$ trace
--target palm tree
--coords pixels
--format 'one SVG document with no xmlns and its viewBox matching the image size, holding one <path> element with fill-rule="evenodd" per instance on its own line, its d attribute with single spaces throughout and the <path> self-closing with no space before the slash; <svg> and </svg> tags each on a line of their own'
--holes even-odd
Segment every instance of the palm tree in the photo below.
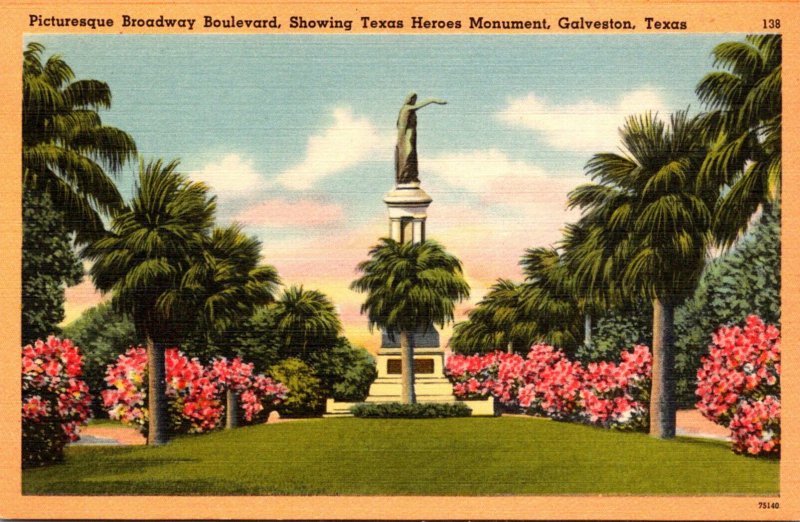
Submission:
<svg viewBox="0 0 800 522">
<path fill-rule="evenodd" d="M 564 263 L 561 255 L 556 249 L 539 247 L 526 250 L 520 262 L 526 278 L 525 283 L 527 290 L 524 302 L 524 312 L 536 319 L 539 335 L 537 341 L 546 342 L 572 353 L 580 343 L 583 312 L 590 309 L 581 300 L 577 299 L 572 282 L 571 274 Z M 590 326 L 588 330 L 584 330 L 584 343 L 588 340 L 591 330 Z"/>
<path fill-rule="evenodd" d="M 256 307 L 272 303 L 279 279 L 276 269 L 268 265 L 259 265 L 261 254 L 261 243 L 256 238 L 246 236 L 239 225 L 234 224 L 224 228 L 215 228 L 206 242 L 202 254 L 184 275 L 180 288 L 173 292 L 189 292 L 194 303 L 191 308 L 199 310 L 199 329 L 209 345 L 214 337 L 218 338 L 253 315 Z M 226 428 L 236 428 L 238 417 L 238 398 L 236 392 L 229 387 L 226 391 Z"/>
<path fill-rule="evenodd" d="M 23 57 L 22 152 L 23 184 L 26 189 L 49 194 L 52 204 L 66 217 L 65 222 L 76 235 L 76 240 L 81 244 L 101 237 L 104 230 L 102 215 L 110 215 L 123 206 L 123 200 L 108 172 L 117 173 L 124 164 L 136 154 L 136 144 L 128 134 L 116 128 L 103 125 L 96 110 L 111 106 L 111 92 L 107 84 L 96 80 L 75 80 L 74 71 L 57 55 L 51 55 L 44 64 L 41 57 L 45 47 L 38 43 L 29 43 Z"/>
<path fill-rule="evenodd" d="M 177 160 L 165 165 L 159 160 L 146 164 L 140 162 L 139 181 L 133 201 L 113 218 L 110 233 L 85 248 L 83 253 L 94 262 L 90 272 L 96 287 L 102 291 L 114 293 L 112 302 L 117 311 L 127 313 L 132 317 L 139 338 L 145 339 L 148 351 L 148 397 L 149 419 L 148 444 L 164 444 L 168 439 L 167 427 L 168 423 L 165 390 L 165 347 L 179 343 L 195 322 L 196 311 L 191 308 L 193 294 L 184 288 L 183 279 L 190 267 L 202 257 L 212 224 L 215 210 L 215 198 L 208 196 L 208 188 L 202 183 L 193 182 L 176 171 Z"/>
<path fill-rule="evenodd" d="M 363 275 L 351 284 L 351 289 L 368 294 L 361 308 L 362 313 L 367 313 L 370 328 L 377 326 L 391 336 L 399 335 L 402 364 L 402 401 L 409 404 L 415 403 L 413 362 L 414 332 L 425 329 L 435 324 L 441 327 L 453 320 L 455 303 L 469 297 L 469 287 L 464 279 L 460 261 L 445 251 L 441 245 L 429 240 L 418 243 L 400 243 L 388 238 L 384 238 L 370 250 L 370 259 L 360 263 L 357 268 Z"/>
<path fill-rule="evenodd" d="M 697 189 L 697 176 L 707 151 L 702 132 L 703 128 L 698 118 L 689 118 L 684 110 L 671 115 L 669 126 L 652 114 L 628 118 L 621 132 L 625 154 L 598 153 L 587 162 L 586 171 L 597 183 L 580 186 L 569 194 L 570 206 L 583 209 L 581 224 L 584 234 L 583 259 L 575 259 L 571 267 L 577 282 L 592 291 L 600 287 L 610 295 L 623 295 L 629 298 L 646 297 L 653 301 L 653 374 L 650 415 L 650 434 L 660 438 L 672 438 L 675 433 L 674 349 L 673 344 L 674 308 L 693 293 L 703 267 L 711 237 L 712 218 L 717 196 Z"/>
<path fill-rule="evenodd" d="M 704 190 L 720 191 L 724 193 L 715 215 L 714 230 L 718 245 L 731 246 L 748 225 L 751 217 L 761 204 L 768 207 L 780 198 L 781 174 L 781 137 L 782 103 L 781 93 L 782 45 L 781 35 L 747 35 L 744 42 L 725 42 L 714 48 L 714 65 L 725 69 L 707 74 L 696 87 L 697 95 L 710 112 L 703 118 L 707 135 L 715 143 L 702 168 L 700 181 Z"/>
<path fill-rule="evenodd" d="M 525 286 L 506 279 L 498 279 L 489 292 L 468 314 L 468 320 L 455 325 L 454 332 L 449 343 L 454 350 L 462 352 L 473 351 L 483 352 L 504 345 L 509 353 L 529 347 L 536 337 L 536 323 L 523 313 L 523 305 L 525 297 Z"/>
<path fill-rule="evenodd" d="M 316 290 L 305 290 L 302 285 L 287 288 L 274 306 L 276 327 L 285 346 L 292 355 L 298 355 L 305 359 L 309 348 L 318 349 L 330 348 L 335 345 L 338 336 L 342 329 L 341 323 L 334 305 L 326 295 Z"/>
</svg>

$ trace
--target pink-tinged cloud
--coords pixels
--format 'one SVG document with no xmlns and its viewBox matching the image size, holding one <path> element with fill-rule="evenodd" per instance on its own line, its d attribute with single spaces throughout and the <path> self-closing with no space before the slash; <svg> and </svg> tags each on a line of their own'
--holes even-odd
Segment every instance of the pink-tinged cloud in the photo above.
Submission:
<svg viewBox="0 0 800 522">
<path fill-rule="evenodd" d="M 330 227 L 316 230 L 312 229 L 300 231 L 292 237 L 279 240 L 264 239 L 262 253 L 264 261 L 273 265 L 277 268 L 283 280 L 301 282 L 321 277 L 334 278 L 348 282 L 356 277 L 356 265 L 367 258 L 370 247 L 374 245 L 380 237 L 385 236 L 388 230 L 388 225 L 376 220 L 356 229 Z"/>
<path fill-rule="evenodd" d="M 246 225 L 264 228 L 309 227 L 317 227 L 325 225 L 334 225 L 340 223 L 343 219 L 344 215 L 342 207 L 337 204 L 317 201 L 309 199 L 292 200 L 273 198 L 259 203 L 246 209 L 234 216 L 234 220 Z"/>
</svg>

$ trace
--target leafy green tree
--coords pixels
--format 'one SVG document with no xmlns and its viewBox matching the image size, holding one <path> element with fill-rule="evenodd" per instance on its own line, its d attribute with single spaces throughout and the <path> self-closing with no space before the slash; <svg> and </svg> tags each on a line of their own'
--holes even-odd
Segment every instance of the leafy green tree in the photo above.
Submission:
<svg viewBox="0 0 800 522">
<path fill-rule="evenodd" d="M 84 311 L 78 319 L 63 328 L 64 337 L 73 340 L 83 355 L 84 364 L 83 369 L 83 378 L 91 390 L 93 402 L 93 410 L 95 417 L 105 416 L 106 412 L 103 407 L 100 392 L 107 387 L 105 380 L 105 374 L 107 366 L 114 363 L 119 354 L 124 353 L 129 347 L 140 345 L 142 341 L 137 335 L 132 321 L 127 315 L 117 313 L 109 303 L 102 303 Z"/>
<path fill-rule="evenodd" d="M 85 255 L 94 262 L 91 273 L 95 286 L 104 292 L 113 292 L 112 304 L 117 312 L 130 314 L 138 336 L 146 341 L 148 356 L 148 404 L 149 418 L 148 443 L 158 445 L 168 441 L 168 430 L 164 352 L 169 345 L 178 346 L 197 319 L 197 311 L 192 309 L 192 294 L 184 287 L 183 279 L 189 268 L 201 258 L 211 230 L 215 209 L 215 198 L 208 196 L 208 188 L 202 183 L 193 182 L 177 171 L 177 160 L 165 165 L 159 160 L 146 164 L 140 162 L 139 180 L 135 195 L 130 205 L 116 214 L 112 221 L 110 233 L 85 249 Z"/>
<path fill-rule="evenodd" d="M 228 331 L 224 340 L 227 349 L 233 356 L 237 355 L 249 361 L 254 363 L 257 371 L 263 372 L 282 359 L 282 343 L 276 326 L 277 322 L 275 309 L 274 305 L 257 307 L 253 314 L 242 323 Z"/>
<path fill-rule="evenodd" d="M 116 128 L 103 125 L 97 110 L 111 108 L 111 92 L 108 84 L 95 80 L 75 80 L 74 72 L 59 55 L 53 55 L 43 62 L 44 45 L 31 42 L 23 54 L 22 148 L 23 186 L 35 192 L 49 194 L 53 207 L 63 215 L 70 231 L 75 232 L 77 242 L 83 243 L 100 238 L 105 230 L 102 217 L 112 214 L 123 206 L 123 201 L 112 179 L 106 172 L 118 172 L 124 163 L 136 155 L 135 143 L 129 135 Z"/>
<path fill-rule="evenodd" d="M 652 305 L 648 300 L 642 299 L 635 303 L 621 308 L 613 308 L 602 312 L 597 318 L 591 345 L 581 345 L 577 350 L 576 357 L 583 362 L 602 361 L 619 361 L 621 351 L 632 347 L 638 344 L 652 346 Z M 678 324 L 676 317 L 676 329 Z"/>
<path fill-rule="evenodd" d="M 415 403 L 413 363 L 414 331 L 427 329 L 432 323 L 442 327 L 453 320 L 455 303 L 469 297 L 469 287 L 464 279 L 460 261 L 445 251 L 441 245 L 429 240 L 418 243 L 399 243 L 391 239 L 384 238 L 370 250 L 370 259 L 360 263 L 357 268 L 363 275 L 351 284 L 351 289 L 368 294 L 361 308 L 362 313 L 367 313 L 370 328 L 377 326 L 391 336 L 399 335 L 402 363 L 402 402 Z"/>
<path fill-rule="evenodd" d="M 288 358 L 270 367 L 268 372 L 272 379 L 286 385 L 289 391 L 287 397 L 277 408 L 280 413 L 290 416 L 301 416 L 315 414 L 319 412 L 323 404 L 323 394 L 322 383 L 312 367 L 298 358 Z"/>
<path fill-rule="evenodd" d="M 650 415 L 650 435 L 660 438 L 674 438 L 676 410 L 674 372 L 674 309 L 693 294 L 704 265 L 711 238 L 712 217 L 716 203 L 716 194 L 697 190 L 697 176 L 707 151 L 700 122 L 681 111 L 671 115 L 669 126 L 652 114 L 629 117 L 621 131 L 624 154 L 604 153 L 593 156 L 586 165 L 587 173 L 598 182 L 580 186 L 570 193 L 570 205 L 583 210 L 595 248 L 583 250 L 584 263 L 575 265 L 575 276 L 581 285 L 591 288 L 602 281 L 614 280 L 616 290 L 631 299 L 650 298 L 653 305 L 653 372 Z"/>
<path fill-rule="evenodd" d="M 322 395 L 344 402 L 359 402 L 365 400 L 368 394 L 370 386 L 377 376 L 375 358 L 363 348 L 354 346 L 344 337 L 339 337 L 336 345 L 328 350 L 312 352 L 309 356 L 308 362 L 314 370 L 315 374 L 320 378 Z"/>
<path fill-rule="evenodd" d="M 683 407 L 690 407 L 695 403 L 696 375 L 701 356 L 707 353 L 712 334 L 721 326 L 740 325 L 749 314 L 757 314 L 767 323 L 781 325 L 781 277 L 780 206 L 775 204 L 747 233 L 732 249 L 708 264 L 692 297 L 676 311 L 676 363 L 678 400 Z"/>
<path fill-rule="evenodd" d="M 525 289 L 523 285 L 506 279 L 498 279 L 484 298 L 476 306 L 468 312 L 468 320 L 455 325 L 453 335 L 448 343 L 454 351 L 462 353 L 485 352 L 495 350 L 501 347 L 506 348 L 508 352 L 523 351 L 530 346 L 536 337 L 536 323 L 524 314 L 523 308 Z"/>
<path fill-rule="evenodd" d="M 60 332 L 58 325 L 64 318 L 64 287 L 79 283 L 83 275 L 83 269 L 72 247 L 68 231 L 59 212 L 53 209 L 49 195 L 45 193 L 37 193 L 26 189 L 23 193 L 22 284 L 22 345 Z"/>
<path fill-rule="evenodd" d="M 222 335 L 213 335 L 210 340 L 199 328 L 194 329 L 186 338 L 183 343 L 186 353 L 190 353 L 205 363 L 218 356 L 235 357 L 239 356 L 244 360 L 255 364 L 255 371 L 263 373 L 270 367 L 284 358 L 281 341 L 276 328 L 275 309 L 274 304 L 266 306 L 257 306 L 249 317 L 243 318 L 241 322 L 232 326 Z"/>
<path fill-rule="evenodd" d="M 336 342 L 338 335 L 342 329 L 341 323 L 334 305 L 326 295 L 316 290 L 305 290 L 302 285 L 287 288 L 275 304 L 276 329 L 283 342 L 284 353 L 305 359 L 308 353 L 331 348 Z"/>
<path fill-rule="evenodd" d="M 720 245 L 730 246 L 749 225 L 751 217 L 760 205 L 768 207 L 779 199 L 781 183 L 782 71 L 782 35 L 747 35 L 744 42 L 724 42 L 713 50 L 714 66 L 724 69 L 708 73 L 695 88 L 699 98 L 709 111 L 703 122 L 707 135 L 715 142 L 702 168 L 700 182 L 704 189 L 722 193 L 722 198 L 715 215 L 714 224 L 715 237 Z"/>
</svg>

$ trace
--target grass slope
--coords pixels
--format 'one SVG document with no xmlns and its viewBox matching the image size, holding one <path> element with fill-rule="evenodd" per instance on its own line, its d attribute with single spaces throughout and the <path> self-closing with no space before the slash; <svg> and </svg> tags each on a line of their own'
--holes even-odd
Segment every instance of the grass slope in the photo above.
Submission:
<svg viewBox="0 0 800 522">
<path fill-rule="evenodd" d="M 584 426 L 529 418 L 505 417 L 416 420 L 398 419 L 318 419 L 243 428 L 234 431 L 182 437 L 163 447 L 69 447 L 65 464 L 23 472 L 24 494 L 167 494 L 352 495 L 661 494 L 777 494 L 780 463 L 734 455 L 726 443 L 683 438 L 663 442 L 641 434 L 615 432 Z"/>
</svg>

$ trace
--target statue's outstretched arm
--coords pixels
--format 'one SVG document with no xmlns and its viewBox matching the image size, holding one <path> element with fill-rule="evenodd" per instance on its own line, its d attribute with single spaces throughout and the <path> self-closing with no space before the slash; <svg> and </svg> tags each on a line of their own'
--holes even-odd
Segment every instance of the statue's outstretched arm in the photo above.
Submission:
<svg viewBox="0 0 800 522">
<path fill-rule="evenodd" d="M 447 104 L 447 101 L 439 99 L 428 99 L 416 105 L 412 106 L 412 110 L 417 110 L 431 104 L 436 104 L 443 105 Z"/>
</svg>

